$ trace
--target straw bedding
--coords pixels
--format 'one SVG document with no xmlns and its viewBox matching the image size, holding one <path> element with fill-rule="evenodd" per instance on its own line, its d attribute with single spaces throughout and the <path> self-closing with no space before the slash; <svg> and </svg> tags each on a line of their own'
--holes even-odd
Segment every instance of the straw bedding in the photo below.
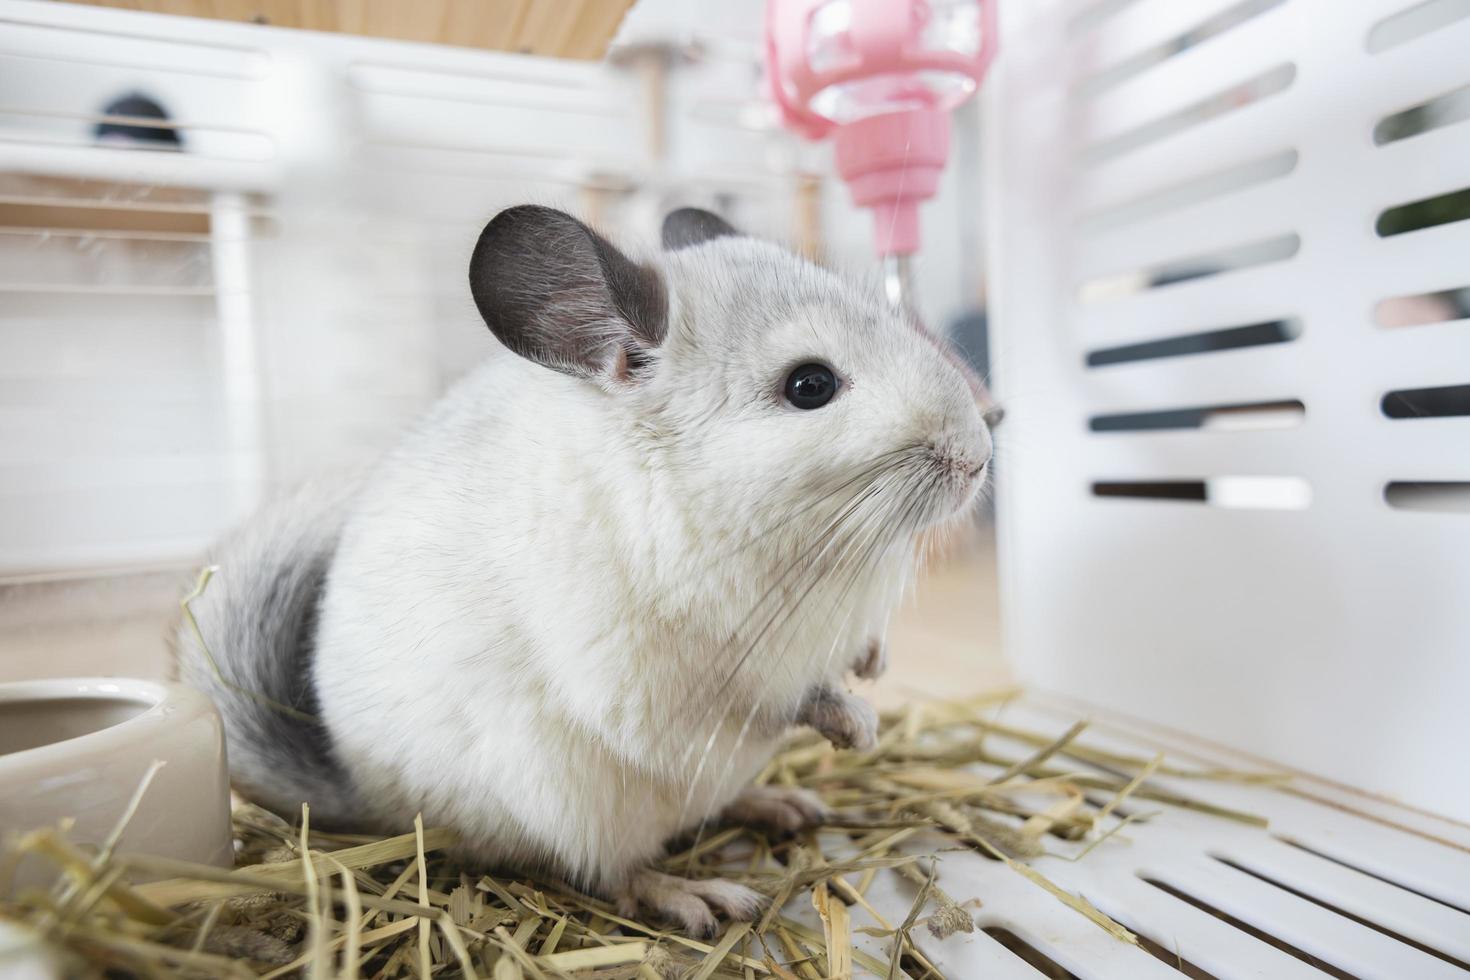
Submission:
<svg viewBox="0 0 1470 980">
<path fill-rule="evenodd" d="M 383 840 L 316 832 L 306 811 L 290 822 L 249 804 L 236 810 L 237 867 L 234 871 L 71 845 L 64 826 L 41 829 L 7 841 L 0 876 L 18 860 L 49 861 L 64 872 L 54 888 L 0 900 L 0 916 L 21 926 L 20 939 L 53 954 L 68 976 L 172 978 L 278 977 L 419 978 L 717 978 L 804 980 L 860 976 L 942 978 L 930 955 L 955 933 L 973 931 L 985 898 L 946 888 L 944 858 L 958 850 L 976 851 L 1002 862 L 1122 942 L 1138 942 L 1128 930 L 1045 877 L 1027 861 L 1046 852 L 1081 861 L 1095 848 L 1125 846 L 1129 823 L 1149 819 L 1148 801 L 1207 811 L 1222 819 L 1262 822 L 1250 815 L 1212 808 L 1155 786 L 1154 775 L 1191 775 L 1156 759 L 1133 758 L 1079 745 L 1082 722 L 1057 739 L 1002 724 L 998 710 L 1013 691 L 971 701 L 914 706 L 884 715 L 878 746 L 868 753 L 837 752 L 812 735 L 797 738 L 766 767 L 761 781 L 808 787 L 823 796 L 835 815 L 826 827 L 784 839 L 743 827 L 712 827 L 672 847 L 663 869 L 674 875 L 733 878 L 771 897 L 758 921 L 731 925 L 709 942 L 690 939 L 657 922 L 621 918 L 612 904 L 552 881 L 461 866 L 445 855 L 451 833 L 431 827 Z M 865 897 L 879 875 L 896 877 L 912 904 L 900 920 L 883 916 Z M 1205 778 L 1261 780 L 1271 775 L 1216 772 Z"/>
</svg>

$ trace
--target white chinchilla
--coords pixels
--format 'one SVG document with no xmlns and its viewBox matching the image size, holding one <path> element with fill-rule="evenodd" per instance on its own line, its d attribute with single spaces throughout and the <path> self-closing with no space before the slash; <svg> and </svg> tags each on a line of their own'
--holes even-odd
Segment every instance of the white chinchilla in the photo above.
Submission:
<svg viewBox="0 0 1470 980">
<path fill-rule="evenodd" d="M 992 450 L 977 383 L 944 343 L 834 274 L 691 208 L 669 215 L 662 252 L 638 264 L 572 216 L 528 205 L 503 211 L 485 227 L 470 264 L 470 289 L 492 333 L 518 357 L 494 358 L 460 382 L 368 476 L 327 492 L 309 488 L 268 508 L 218 547 L 216 581 L 194 607 L 226 683 L 181 632 L 181 673 L 216 699 L 226 719 L 233 776 L 248 796 L 288 813 L 309 800 L 316 820 L 401 832 L 415 817 L 456 830 L 466 855 L 497 866 L 543 867 L 707 935 L 718 913 L 749 918 L 761 896 L 729 881 L 687 881 L 651 871 L 669 838 L 714 819 L 756 820 L 791 829 L 822 819 L 822 805 L 809 793 L 748 785 L 792 723 L 809 723 L 841 746 L 871 745 L 877 720 L 871 708 L 845 690 L 843 675 L 881 670 L 881 632 L 909 577 L 921 533 L 965 513 L 979 491 Z"/>
</svg>

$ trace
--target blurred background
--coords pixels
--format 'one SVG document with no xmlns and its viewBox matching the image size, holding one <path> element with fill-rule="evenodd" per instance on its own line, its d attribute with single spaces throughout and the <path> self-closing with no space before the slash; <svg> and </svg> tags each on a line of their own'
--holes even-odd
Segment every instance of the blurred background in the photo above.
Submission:
<svg viewBox="0 0 1470 980">
<path fill-rule="evenodd" d="M 0 0 L 0 680 L 94 672 L 157 676 L 167 669 L 166 632 L 208 543 L 272 493 L 321 471 L 370 461 L 459 375 L 498 351 L 464 287 L 468 253 L 481 227 L 499 208 L 532 200 L 573 210 L 632 248 L 654 248 L 660 217 L 675 206 L 698 205 L 858 277 L 877 277 L 867 213 L 851 206 L 824 144 L 807 144 L 779 129 L 761 77 L 761 0 L 425 0 L 146 0 L 98 4 Z M 892 633 L 892 669 L 876 696 L 956 695 L 1004 681 L 990 505 L 940 553 Z M 987 376 L 1007 373 L 988 353 L 982 179 L 988 151 L 981 99 L 956 111 L 954 145 L 940 194 L 922 210 L 924 248 L 916 263 L 917 307 Z M 1072 104 L 1095 104 L 1183 52 L 1259 22 L 1285 0 L 1218 2 L 1180 33 L 1078 78 Z M 1083 150 L 1088 167 L 1159 145 L 1292 86 L 1297 69 L 1284 64 Z M 1301 239 L 1287 236 L 1082 282 L 1077 299 L 1085 306 L 1292 258 Z M 1284 148 L 1218 179 L 1172 184 L 1082 220 L 1079 229 L 1094 236 L 1292 174 L 1299 153 Z M 1093 366 L 1294 340 L 1302 324 L 1289 319 L 1090 352 Z M 1462 86 L 1383 118 L 1371 135 L 1383 147 L 1470 117 L 1470 87 Z M 1383 21 L 1368 38 L 1368 52 L 1393 49 L 1470 15 L 1470 0 L 1427 0 Z M 1443 323 L 1470 315 L 1465 288 L 1384 299 L 1372 312 L 1379 327 Z M 1093 432 L 1230 428 L 1230 412 L 1175 407 L 1092 418 Z M 1470 191 L 1385 210 L 1376 233 L 1385 237 L 1470 217 Z M 1126 10 L 1134 0 L 1096 0 L 1069 27 L 1077 36 Z M 1012 419 L 1045 405 L 1056 393 L 1023 385 L 1008 392 Z M 997 461 L 1041 449 L 1002 433 Z M 1268 404 L 1289 426 L 1302 418 L 1300 400 Z"/>
<path fill-rule="evenodd" d="M 868 215 L 850 205 L 824 145 L 807 144 L 779 129 L 761 77 L 761 1 L 599 0 L 162 2 L 85 4 L 0 2 L 0 570 L 0 680 L 92 673 L 158 676 L 167 669 L 166 633 L 207 544 L 270 494 L 321 471 L 371 461 L 455 379 L 486 357 L 503 356 L 475 311 L 464 281 L 469 252 L 484 222 L 500 208 L 530 200 L 570 209 L 633 248 L 654 249 L 661 217 L 675 206 L 698 205 L 859 277 L 876 277 Z M 1000 677 L 993 543 L 988 510 L 936 557 L 933 574 L 894 631 L 896 669 L 880 697 L 985 685 Z M 959 111 L 945 189 L 922 213 L 926 248 L 915 269 L 919 306 L 930 324 L 949 333 L 983 373 L 987 372 L 979 190 L 980 110 L 973 100 Z"/>
</svg>

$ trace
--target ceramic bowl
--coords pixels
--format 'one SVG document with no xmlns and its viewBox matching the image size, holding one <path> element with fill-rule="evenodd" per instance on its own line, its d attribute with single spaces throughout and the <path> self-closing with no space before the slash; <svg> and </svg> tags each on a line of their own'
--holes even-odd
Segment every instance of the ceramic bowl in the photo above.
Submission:
<svg viewBox="0 0 1470 980">
<path fill-rule="evenodd" d="M 150 854 L 224 866 L 232 864 L 228 782 L 222 724 L 212 704 L 201 694 L 180 685 L 125 678 L 69 678 L 0 684 L 0 833 L 21 833 L 72 819 L 71 841 L 81 845 L 98 845 L 108 838 L 155 759 L 161 762 L 119 842 L 118 851 Z M 54 878 L 55 867 L 33 855 L 21 861 L 11 885 L 16 888 L 44 884 Z"/>
</svg>

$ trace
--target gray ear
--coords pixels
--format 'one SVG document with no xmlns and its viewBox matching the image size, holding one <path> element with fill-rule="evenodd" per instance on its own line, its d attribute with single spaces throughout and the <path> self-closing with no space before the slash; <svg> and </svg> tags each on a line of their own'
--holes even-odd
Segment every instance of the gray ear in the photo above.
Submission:
<svg viewBox="0 0 1470 980">
<path fill-rule="evenodd" d="M 657 271 L 633 262 L 586 225 L 567 214 L 551 208 L 525 204 L 502 211 L 484 228 L 470 260 L 469 279 L 473 298 L 488 327 L 502 343 L 517 354 L 564 373 L 593 379 L 628 380 L 647 360 L 647 354 L 662 342 L 667 328 L 667 295 Z"/>
<path fill-rule="evenodd" d="M 665 250 L 676 250 L 695 245 L 720 237 L 740 235 L 735 228 L 716 214 L 696 208 L 681 208 L 670 213 L 665 219 L 662 226 L 662 243 Z"/>
</svg>

